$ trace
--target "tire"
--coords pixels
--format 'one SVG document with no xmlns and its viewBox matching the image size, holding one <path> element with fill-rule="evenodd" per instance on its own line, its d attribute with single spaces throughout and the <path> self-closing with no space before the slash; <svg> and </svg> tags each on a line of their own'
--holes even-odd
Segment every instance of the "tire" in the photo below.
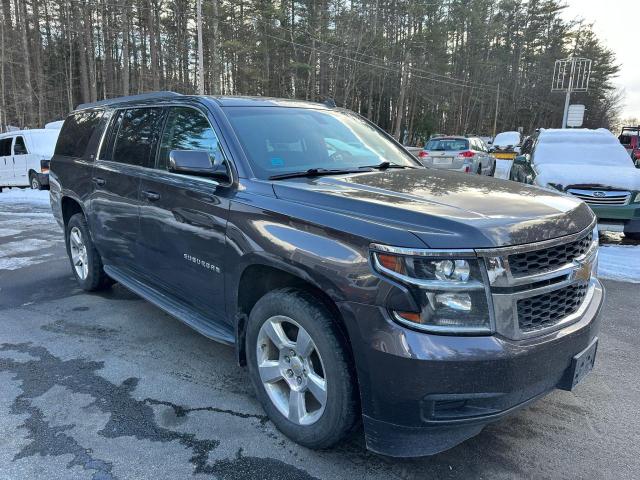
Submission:
<svg viewBox="0 0 640 480">
<path fill-rule="evenodd" d="M 30 185 L 31 189 L 36 190 L 42 190 L 43 188 L 37 177 L 38 176 L 33 173 L 31 173 L 29 177 Z"/>
<path fill-rule="evenodd" d="M 357 383 L 353 363 L 349 359 L 347 340 L 330 313 L 318 299 L 305 291 L 287 288 L 269 292 L 258 301 L 250 313 L 246 335 L 246 348 L 249 371 L 258 398 L 269 418 L 281 432 L 295 442 L 312 449 L 323 449 L 333 446 L 351 432 L 358 423 L 359 413 Z M 275 323 L 283 328 L 279 332 L 294 346 L 277 349 L 267 331 L 278 331 L 267 328 Z M 303 383 L 297 388 L 306 389 L 302 395 L 304 408 L 299 409 L 289 408 L 296 381 L 299 385 L 301 378 Z M 310 336 L 313 352 L 305 357 L 298 330 L 289 320 L 301 327 Z M 282 359 L 267 375 L 258 365 L 272 358 Z M 324 377 L 325 405 L 317 400 L 323 395 L 316 395 L 313 391 L 319 391 L 317 377 Z M 307 369 L 301 376 L 300 358 Z M 292 357 L 286 356 L 299 348 Z M 296 411 L 305 412 L 301 417 Z M 293 343 L 291 338 L 295 338 L 298 343 Z M 263 383 L 263 378 L 272 378 Z M 289 357 L 291 362 L 283 363 Z"/>
<path fill-rule="evenodd" d="M 632 239 L 630 240 L 640 241 L 640 232 L 635 232 L 633 233 L 624 233 L 625 238 Z"/>
<path fill-rule="evenodd" d="M 77 213 L 70 218 L 65 228 L 65 240 L 67 252 L 71 265 L 73 273 L 81 287 L 86 291 L 97 291 L 108 287 L 114 283 L 104 272 L 102 260 L 92 241 L 89 229 L 84 216 L 82 213 Z M 77 264 L 78 259 L 82 265 Z"/>
<path fill-rule="evenodd" d="M 495 161 L 496 160 L 494 160 L 492 168 L 489 174 L 489 176 L 494 177 L 497 165 Z"/>
</svg>

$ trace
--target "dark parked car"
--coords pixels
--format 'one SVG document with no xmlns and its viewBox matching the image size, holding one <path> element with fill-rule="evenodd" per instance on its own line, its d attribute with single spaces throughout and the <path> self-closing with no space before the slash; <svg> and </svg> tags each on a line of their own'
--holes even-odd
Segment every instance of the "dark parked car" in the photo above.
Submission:
<svg viewBox="0 0 640 480">
<path fill-rule="evenodd" d="M 102 289 L 117 281 L 210 338 L 235 346 L 239 364 L 247 365 L 259 399 L 272 422 L 285 434 L 306 447 L 325 448 L 335 444 L 362 421 L 368 448 L 387 455 L 412 456 L 437 453 L 477 434 L 484 427 L 556 388 L 572 389 L 594 365 L 603 289 L 594 274 L 598 243 L 594 215 L 583 202 L 543 189 L 487 178 L 425 168 L 390 136 L 352 112 L 312 103 L 260 98 L 204 97 L 157 93 L 81 106 L 66 119 L 51 165 L 51 202 L 56 218 L 63 228 L 73 272 L 84 290 Z"/>
</svg>

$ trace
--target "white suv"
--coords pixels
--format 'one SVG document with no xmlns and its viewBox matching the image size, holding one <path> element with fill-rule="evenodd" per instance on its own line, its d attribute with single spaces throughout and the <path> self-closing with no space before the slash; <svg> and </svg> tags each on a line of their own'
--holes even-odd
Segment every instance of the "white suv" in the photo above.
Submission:
<svg viewBox="0 0 640 480">
<path fill-rule="evenodd" d="M 48 176 L 49 162 L 53 154 L 60 129 L 39 129 L 15 131 L 0 134 L 0 191 L 5 187 L 25 187 L 30 186 L 35 189 L 43 189 L 48 188 L 49 182 Z"/>
</svg>

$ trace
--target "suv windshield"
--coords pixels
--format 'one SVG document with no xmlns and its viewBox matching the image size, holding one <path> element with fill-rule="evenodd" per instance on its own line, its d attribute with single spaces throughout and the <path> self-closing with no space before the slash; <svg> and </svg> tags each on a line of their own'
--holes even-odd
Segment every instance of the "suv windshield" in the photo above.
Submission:
<svg viewBox="0 0 640 480">
<path fill-rule="evenodd" d="M 469 148 L 469 142 L 464 139 L 433 139 L 428 141 L 425 147 L 425 150 L 440 151 L 452 151 L 465 150 Z"/>
<path fill-rule="evenodd" d="M 386 162 L 402 166 L 415 167 L 419 164 L 409 155 L 396 146 L 392 141 L 374 127 L 356 115 L 348 112 L 284 107 L 227 107 L 225 111 L 241 143 L 256 176 L 263 179 L 283 174 L 315 169 L 345 170 L 371 166 Z"/>
</svg>

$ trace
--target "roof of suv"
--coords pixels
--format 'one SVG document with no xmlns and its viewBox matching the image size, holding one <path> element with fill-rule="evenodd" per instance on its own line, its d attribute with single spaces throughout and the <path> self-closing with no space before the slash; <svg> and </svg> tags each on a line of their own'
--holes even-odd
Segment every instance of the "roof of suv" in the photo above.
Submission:
<svg viewBox="0 0 640 480">
<path fill-rule="evenodd" d="M 205 98 L 213 100 L 219 105 L 223 107 L 232 107 L 247 106 L 262 107 L 271 106 L 292 107 L 322 109 L 332 108 L 326 104 L 294 99 L 288 99 L 254 96 L 214 96 L 184 95 L 170 91 L 159 91 L 136 95 L 112 98 L 78 105 L 76 110 L 81 110 L 103 106 L 118 106 L 132 104 L 149 103 L 175 100 L 181 98 L 185 99 L 192 98 Z"/>
</svg>

